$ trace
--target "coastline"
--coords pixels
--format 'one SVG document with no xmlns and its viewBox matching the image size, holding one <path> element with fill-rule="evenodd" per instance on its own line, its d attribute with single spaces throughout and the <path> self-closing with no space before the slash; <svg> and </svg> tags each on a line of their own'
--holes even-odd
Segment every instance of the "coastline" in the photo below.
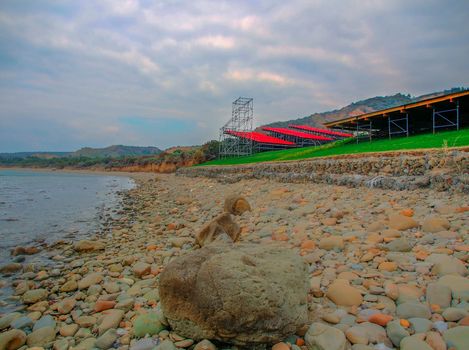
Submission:
<svg viewBox="0 0 469 350">
<path fill-rule="evenodd" d="M 317 184 L 288 184 L 265 180 L 244 180 L 231 184 L 221 184 L 212 179 L 158 174 L 135 174 L 137 186 L 124 194 L 122 211 L 107 236 L 94 236 L 79 244 L 65 240 L 42 252 L 53 262 L 53 266 L 21 267 L 21 271 L 15 272 L 15 300 L 24 302 L 19 315 L 29 317 L 32 323 L 55 321 L 47 339 L 29 343 L 45 347 L 52 345 L 63 348 L 90 348 L 110 337 L 115 347 L 124 350 L 150 342 L 155 346 L 164 341 L 190 348 L 200 341 L 187 334 L 177 334 L 168 326 L 161 309 L 159 293 L 159 275 L 171 261 L 197 250 L 193 235 L 222 211 L 224 197 L 232 193 L 241 194 L 250 202 L 252 210 L 236 219 L 241 227 L 240 242 L 260 245 L 275 241 L 300 255 L 308 265 L 311 290 L 308 297 L 308 324 L 324 323 L 328 327 L 339 324 L 357 327 L 370 324 L 371 315 L 379 314 L 395 320 L 411 318 L 415 315 L 401 313 L 396 292 L 404 298 L 417 294 L 420 299 L 430 298 L 422 292 L 431 283 L 435 283 L 445 276 L 445 269 L 454 269 L 457 276 L 467 270 L 466 245 L 463 239 L 467 225 L 467 197 L 457 193 L 442 193 L 427 189 L 411 191 L 396 191 Z M 327 296 L 335 282 L 344 279 L 350 282 L 355 292 L 339 297 L 347 299 L 357 291 L 361 295 L 358 306 L 343 307 L 340 300 Z M 443 220 L 445 228 L 429 232 L 425 220 L 430 215 Z M 374 323 L 372 329 L 381 337 L 379 341 L 393 347 L 386 335 L 386 327 Z M 291 336 L 288 341 L 304 345 L 305 334 L 300 332 Z M 432 260 L 435 254 L 446 254 L 450 260 Z M 412 219 L 417 224 L 406 227 L 394 226 Z M 213 341 L 213 349 L 225 349 L 226 345 Z M 349 342 L 341 329 L 337 339 Z M 459 323 L 447 321 L 449 327 L 457 327 Z M 442 313 L 429 311 L 435 319 Z M 271 344 L 261 344 L 261 348 L 270 349 Z M 156 316 L 162 323 L 150 322 Z M 142 323 L 154 326 L 142 329 Z M 142 338 L 148 332 L 151 338 Z"/>
</svg>

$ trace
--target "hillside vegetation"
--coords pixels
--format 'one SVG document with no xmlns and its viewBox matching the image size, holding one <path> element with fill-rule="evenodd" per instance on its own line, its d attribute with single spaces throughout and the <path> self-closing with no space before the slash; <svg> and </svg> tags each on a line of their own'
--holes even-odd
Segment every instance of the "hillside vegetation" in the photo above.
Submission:
<svg viewBox="0 0 469 350">
<path fill-rule="evenodd" d="M 200 166 L 217 165 L 230 165 L 277 161 L 285 161 L 306 159 L 310 158 L 376 152 L 381 152 L 403 150 L 455 147 L 465 146 L 469 146 L 469 129 L 463 129 L 465 130 L 444 132 L 436 134 L 426 134 L 409 137 L 396 138 L 391 140 L 387 139 L 378 140 L 370 142 L 363 141 L 357 144 L 355 139 L 349 139 L 343 140 L 317 147 L 310 147 L 276 151 L 258 153 L 251 156 L 214 160 L 200 165 Z"/>
</svg>

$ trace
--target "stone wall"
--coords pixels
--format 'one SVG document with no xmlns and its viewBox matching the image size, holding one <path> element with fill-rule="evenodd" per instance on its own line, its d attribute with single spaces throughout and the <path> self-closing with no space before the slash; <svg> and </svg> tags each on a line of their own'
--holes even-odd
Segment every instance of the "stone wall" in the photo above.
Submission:
<svg viewBox="0 0 469 350">
<path fill-rule="evenodd" d="M 205 166 L 182 168 L 178 170 L 176 174 L 192 177 L 207 177 L 230 183 L 246 179 L 269 179 L 284 182 L 306 182 L 323 183 L 356 187 L 363 186 L 398 190 L 424 188 L 432 188 L 438 190 L 454 190 L 469 193 L 469 151 L 461 150 L 414 152 L 388 153 L 365 155 L 353 155 L 328 158 L 317 158 L 308 160 L 296 161 L 263 163 L 233 166 Z"/>
</svg>

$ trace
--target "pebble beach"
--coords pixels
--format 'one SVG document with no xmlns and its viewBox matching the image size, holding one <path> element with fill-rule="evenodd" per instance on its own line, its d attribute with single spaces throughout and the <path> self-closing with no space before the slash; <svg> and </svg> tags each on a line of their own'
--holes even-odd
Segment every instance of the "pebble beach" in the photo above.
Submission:
<svg viewBox="0 0 469 350">
<path fill-rule="evenodd" d="M 50 262 L 43 265 L 12 262 L 0 267 L 2 277 L 0 288 L 13 288 L 13 295 L 7 301 L 18 305 L 17 309 L 0 316 L 0 349 L 106 349 L 139 350 L 202 349 L 346 350 L 396 349 L 411 350 L 469 349 L 469 200 L 465 193 L 424 189 L 396 191 L 362 187 L 354 188 L 322 184 L 287 184 L 266 180 L 244 180 L 226 185 L 213 179 L 170 175 L 134 174 L 137 187 L 123 194 L 122 208 L 103 234 L 79 241 L 61 240 L 44 247 L 16 247 L 15 255 L 40 254 Z M 269 245 L 273 242 L 299 256 L 307 269 L 307 323 L 293 334 L 277 342 L 247 346 L 234 345 L 211 339 L 197 339 L 174 331 L 166 318 L 160 303 L 159 278 L 170 261 L 199 250 L 194 235 L 222 211 L 225 198 L 233 194 L 244 197 L 252 209 L 235 218 L 241 229 L 239 244 Z M 295 290 L 295 282 L 289 282 L 288 289 Z"/>
</svg>

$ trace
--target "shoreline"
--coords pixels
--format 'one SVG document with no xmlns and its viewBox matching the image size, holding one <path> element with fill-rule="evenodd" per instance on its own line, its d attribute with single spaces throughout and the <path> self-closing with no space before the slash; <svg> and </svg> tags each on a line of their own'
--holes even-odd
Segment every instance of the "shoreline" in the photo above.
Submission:
<svg viewBox="0 0 469 350">
<path fill-rule="evenodd" d="M 386 346 L 393 347 L 385 326 L 370 322 L 371 314 L 385 315 L 396 321 L 418 317 L 410 313 L 404 314 L 397 298 L 423 299 L 432 297 L 423 292 L 429 283 L 438 283 L 449 268 L 460 277 L 461 266 L 468 271 L 464 251 L 468 247 L 463 238 L 467 224 L 467 197 L 457 193 L 441 193 L 426 189 L 398 191 L 317 184 L 288 184 L 265 180 L 244 180 L 231 184 L 221 184 L 212 179 L 160 174 L 152 174 L 151 178 L 141 178 L 135 182 L 138 186 L 124 194 L 122 213 L 106 237 L 90 237 L 91 244 L 82 244 L 83 250 L 71 241 L 60 242 L 48 255 L 54 266 L 16 273 L 15 299 L 26 301 L 22 312 L 35 324 L 49 315 L 55 322 L 47 341 L 37 340 L 29 346 L 63 345 L 61 348 L 90 348 L 110 337 L 115 348 L 126 350 L 152 341 L 153 347 L 162 342 L 170 342 L 191 349 L 201 340 L 191 338 L 190 334 L 175 334 L 162 313 L 159 294 L 159 275 L 171 261 L 197 250 L 193 235 L 222 211 L 223 199 L 230 193 L 242 194 L 249 202 L 253 210 L 236 218 L 242 230 L 240 242 L 259 245 L 275 241 L 302 256 L 309 268 L 308 324 L 321 323 L 340 332 L 336 338 L 348 344 L 354 340 L 343 332 L 350 327 L 369 326 Z M 327 298 L 331 287 L 339 279 L 346 279 L 354 289 L 346 298 L 357 292 L 361 295 L 358 306 L 340 306 L 341 300 Z M 445 227 L 429 233 L 425 220 L 430 215 L 443 220 Z M 433 321 L 440 320 L 450 328 L 461 327 L 457 322 L 443 320 L 441 311 L 429 310 Z M 281 341 L 304 344 L 305 334 L 300 332 Z M 406 227 L 394 226 L 406 220 L 401 212 L 417 224 Z M 223 349 L 229 347 L 212 339 L 212 349 Z M 149 315 L 162 321 L 161 327 L 156 327 Z M 433 260 L 435 255 L 446 255 L 450 260 Z M 261 349 L 270 349 L 271 344 L 261 344 Z M 142 323 L 154 325 L 142 330 Z M 144 338 L 141 332 L 150 334 L 150 338 Z M 34 291 L 28 287 L 30 282 L 34 283 Z"/>
</svg>

